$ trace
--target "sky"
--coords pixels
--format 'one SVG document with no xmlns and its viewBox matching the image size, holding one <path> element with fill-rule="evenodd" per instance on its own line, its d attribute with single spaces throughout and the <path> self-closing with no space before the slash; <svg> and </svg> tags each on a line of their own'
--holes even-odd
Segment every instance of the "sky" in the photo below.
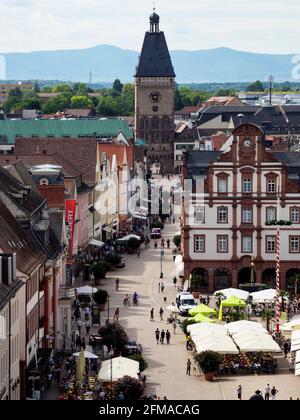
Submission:
<svg viewBox="0 0 300 420">
<path fill-rule="evenodd" d="M 149 18 L 154 4 L 152 0 L 0 0 L 0 52 L 22 52 L 42 50 L 53 50 L 86 48 L 101 44 L 107 44 L 137 51 L 141 49 L 144 32 L 149 28 Z M 161 18 L 161 29 L 165 32 L 170 49 L 196 50 L 225 47 L 246 51 L 266 53 L 300 53 L 299 41 L 300 37 L 300 0 L 156 0 L 156 10 Z"/>
</svg>

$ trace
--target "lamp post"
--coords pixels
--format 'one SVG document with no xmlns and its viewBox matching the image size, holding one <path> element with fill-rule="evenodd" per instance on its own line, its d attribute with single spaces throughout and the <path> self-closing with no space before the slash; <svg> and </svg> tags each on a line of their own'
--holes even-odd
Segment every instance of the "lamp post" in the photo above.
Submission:
<svg viewBox="0 0 300 420">
<path fill-rule="evenodd" d="M 161 253 L 160 251 L 161 259 L 161 271 L 160 278 L 163 279 L 163 276 L 164 278 L 162 263 L 163 265 L 164 250 L 162 248 L 162 244 L 161 246 Z"/>
<path fill-rule="evenodd" d="M 251 281 L 250 279 L 251 284 L 254 284 L 255 282 L 255 258 L 256 257 L 252 256 L 250 265 L 251 267 Z"/>
<path fill-rule="evenodd" d="M 108 305 L 107 308 L 107 315 L 108 323 L 109 325 L 110 317 L 110 295 L 108 295 L 107 300 Z"/>
<path fill-rule="evenodd" d="M 93 290 L 94 287 L 95 277 L 93 273 L 92 272 L 90 276 L 91 280 L 91 286 Z M 92 294 L 92 300 L 91 315 L 91 326 L 93 326 L 93 292 Z"/>
</svg>

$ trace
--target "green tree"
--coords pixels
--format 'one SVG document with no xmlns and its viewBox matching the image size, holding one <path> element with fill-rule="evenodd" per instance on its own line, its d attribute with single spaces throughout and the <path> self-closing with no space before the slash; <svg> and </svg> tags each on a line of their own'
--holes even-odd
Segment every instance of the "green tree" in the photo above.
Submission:
<svg viewBox="0 0 300 420">
<path fill-rule="evenodd" d="M 22 106 L 23 94 L 19 87 L 16 87 L 9 92 L 8 98 L 5 102 L 3 107 L 5 112 L 10 112 L 17 108 L 20 109 L 22 109 L 23 105 Z"/>
<path fill-rule="evenodd" d="M 126 344 L 128 343 L 129 339 L 123 327 L 118 323 L 114 322 L 101 327 L 99 330 L 99 335 L 103 338 L 103 342 L 108 348 L 112 347 L 115 351 L 119 353 L 123 351 Z"/>
<path fill-rule="evenodd" d="M 123 88 L 123 85 L 119 79 L 116 79 L 113 84 L 113 89 L 121 93 Z"/>
<path fill-rule="evenodd" d="M 98 109 L 99 114 L 105 116 L 117 116 L 119 113 L 119 108 L 118 101 L 114 98 L 110 96 L 106 96 L 106 97 L 101 98 L 99 102 Z"/>
<path fill-rule="evenodd" d="M 34 91 L 35 93 L 39 93 L 40 92 L 40 88 L 39 83 L 36 79 L 34 86 Z"/>
<path fill-rule="evenodd" d="M 74 84 L 73 89 L 74 94 L 80 96 L 87 96 L 88 94 L 93 92 L 93 90 L 89 88 L 86 84 L 79 82 Z"/>
<path fill-rule="evenodd" d="M 86 96 L 82 96 L 76 95 L 71 98 L 71 107 L 77 109 L 91 108 L 93 107 L 93 103 L 91 99 L 90 99 Z"/>
<path fill-rule="evenodd" d="M 23 107 L 23 109 L 32 109 L 41 110 L 42 106 L 42 102 L 41 98 L 35 93 L 31 92 L 24 95 L 22 103 Z"/>
<path fill-rule="evenodd" d="M 62 112 L 71 107 L 71 94 L 67 93 L 64 93 L 56 97 L 50 99 L 44 103 L 42 107 L 42 111 L 46 114 L 48 114 L 55 113 L 59 111 Z"/>
<path fill-rule="evenodd" d="M 71 86 L 67 84 L 61 84 L 57 85 L 52 88 L 52 92 L 55 93 L 68 93 L 72 94 L 73 92 Z"/>
<path fill-rule="evenodd" d="M 257 80 L 257 81 L 249 85 L 246 90 L 252 92 L 262 92 L 264 91 L 264 87 L 261 81 Z"/>
</svg>

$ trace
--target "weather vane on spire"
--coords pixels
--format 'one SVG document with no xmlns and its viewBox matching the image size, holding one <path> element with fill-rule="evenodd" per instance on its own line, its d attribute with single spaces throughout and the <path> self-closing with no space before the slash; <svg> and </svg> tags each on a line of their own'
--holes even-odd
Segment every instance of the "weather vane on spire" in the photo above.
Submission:
<svg viewBox="0 0 300 420">
<path fill-rule="evenodd" d="M 153 10 L 155 13 L 156 9 L 156 2 L 153 2 Z"/>
</svg>

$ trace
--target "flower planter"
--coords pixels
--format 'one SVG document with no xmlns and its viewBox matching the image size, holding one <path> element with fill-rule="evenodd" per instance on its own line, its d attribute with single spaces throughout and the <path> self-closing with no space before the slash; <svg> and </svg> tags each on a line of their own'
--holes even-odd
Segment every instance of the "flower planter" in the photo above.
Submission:
<svg viewBox="0 0 300 420">
<path fill-rule="evenodd" d="M 215 373 L 213 372 L 208 372 L 204 374 L 205 378 L 206 381 L 213 382 L 214 377 Z"/>
</svg>

